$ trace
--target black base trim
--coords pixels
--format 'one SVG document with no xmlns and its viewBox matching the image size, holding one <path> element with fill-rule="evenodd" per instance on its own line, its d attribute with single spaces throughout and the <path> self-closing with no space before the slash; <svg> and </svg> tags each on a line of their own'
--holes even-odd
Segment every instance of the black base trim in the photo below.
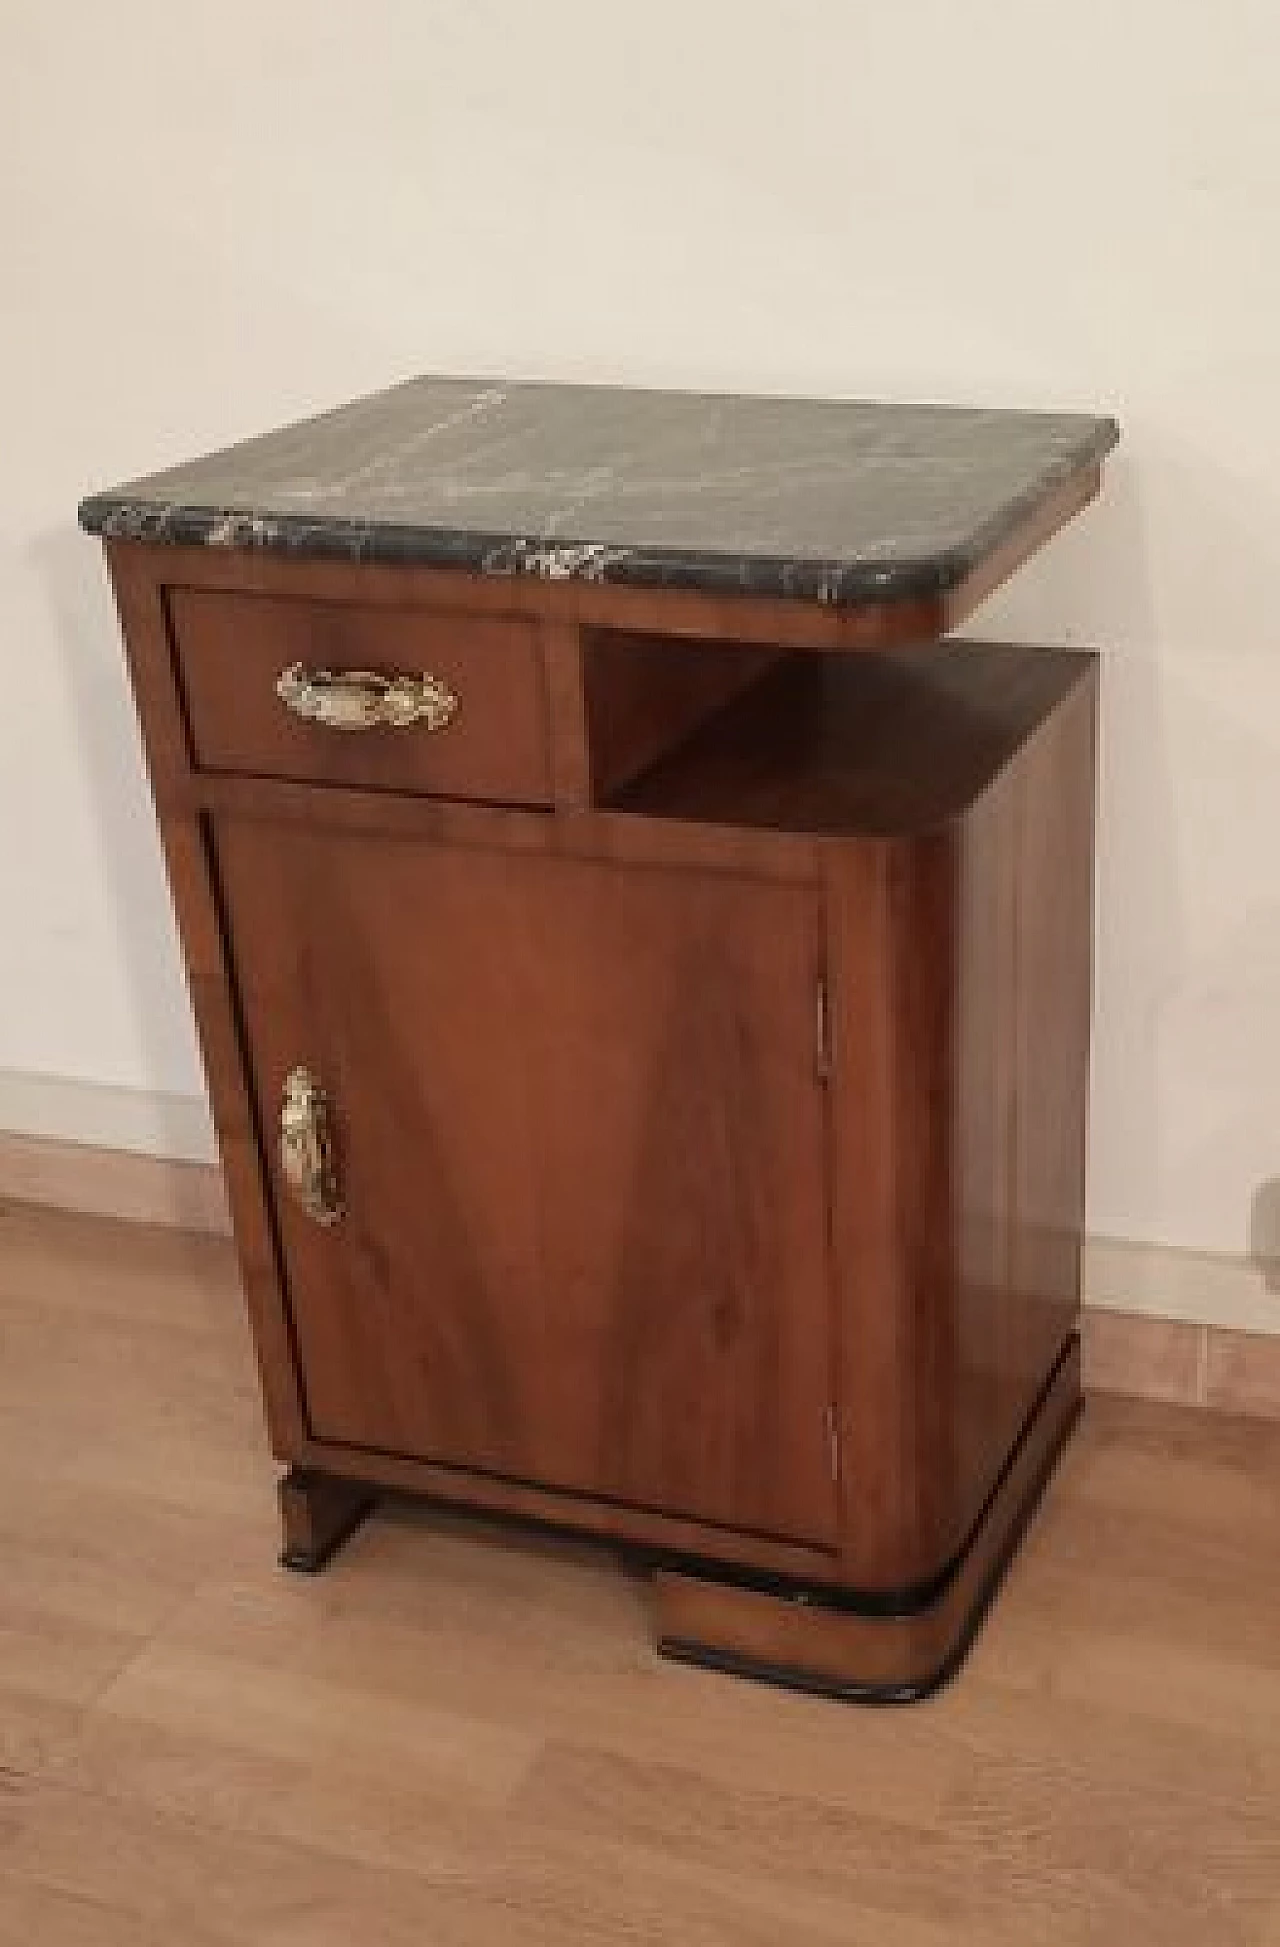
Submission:
<svg viewBox="0 0 1280 1947">
<path fill-rule="evenodd" d="M 820 1676 L 808 1671 L 766 1663 L 678 1638 L 662 1640 L 658 1653 L 672 1661 L 805 1694 L 862 1705 L 891 1706 L 925 1701 L 951 1682 L 963 1666 L 1020 1545 L 1040 1505 L 1063 1450 L 1079 1422 L 1084 1408 L 1083 1396 L 1077 1400 L 1027 1492 L 1017 1516 L 949 1652 L 937 1669 L 916 1679 L 890 1684 L 877 1684 Z M 836 1604 L 815 1596 L 810 1606 L 849 1613 L 848 1604 Z"/>
</svg>

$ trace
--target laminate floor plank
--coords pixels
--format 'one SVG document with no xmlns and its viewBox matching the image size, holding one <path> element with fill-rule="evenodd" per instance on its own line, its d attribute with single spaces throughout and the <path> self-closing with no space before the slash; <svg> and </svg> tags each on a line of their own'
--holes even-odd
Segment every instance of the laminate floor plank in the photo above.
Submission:
<svg viewBox="0 0 1280 1947">
<path fill-rule="evenodd" d="M 672 1941 L 683 1947 L 1028 1947 L 1121 1942 L 1127 1947 L 1280 1947 L 1280 1428 L 1145 1403 L 1094 1400 L 961 1678 L 932 1702 L 905 1710 L 859 1710 L 663 1663 L 653 1654 L 647 1586 L 604 1552 L 387 1502 L 319 1579 L 289 1578 L 277 1570 L 273 1481 L 230 1247 L 94 1219 L 0 1207 L 0 1947 L 225 1947 L 532 1947 Z"/>
</svg>

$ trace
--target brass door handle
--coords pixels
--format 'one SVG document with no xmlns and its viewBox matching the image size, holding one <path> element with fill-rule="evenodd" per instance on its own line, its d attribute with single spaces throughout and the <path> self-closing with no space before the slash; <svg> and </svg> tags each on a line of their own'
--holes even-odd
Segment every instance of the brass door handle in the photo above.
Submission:
<svg viewBox="0 0 1280 1947">
<path fill-rule="evenodd" d="M 453 720 L 458 710 L 458 696 L 440 679 L 428 673 L 388 677 L 365 671 L 309 670 L 300 662 L 283 669 L 274 686 L 278 698 L 298 717 L 340 730 L 364 730 L 381 727 L 399 729 L 422 723 L 429 732 L 444 730 Z"/>
<path fill-rule="evenodd" d="M 335 1224 L 343 1214 L 326 1092 L 306 1066 L 295 1066 L 286 1077 L 280 1114 L 279 1154 L 281 1170 L 293 1194 L 313 1220 L 325 1226 Z"/>
</svg>

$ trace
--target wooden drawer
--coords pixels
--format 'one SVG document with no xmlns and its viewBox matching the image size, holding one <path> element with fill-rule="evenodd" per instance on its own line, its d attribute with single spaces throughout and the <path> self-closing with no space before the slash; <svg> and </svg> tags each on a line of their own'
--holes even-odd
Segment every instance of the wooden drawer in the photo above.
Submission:
<svg viewBox="0 0 1280 1947">
<path fill-rule="evenodd" d="M 186 709 L 193 762 L 200 770 L 272 776 L 311 782 L 422 793 L 503 804 L 542 806 L 552 804 L 548 702 L 542 655 L 536 626 L 518 620 L 175 587 L 167 593 L 170 627 Z M 368 672 L 384 678 L 431 676 L 456 699 L 448 724 L 433 729 L 428 721 L 347 729 L 297 714 L 276 693 L 281 674 L 297 665 L 306 673 Z"/>
</svg>

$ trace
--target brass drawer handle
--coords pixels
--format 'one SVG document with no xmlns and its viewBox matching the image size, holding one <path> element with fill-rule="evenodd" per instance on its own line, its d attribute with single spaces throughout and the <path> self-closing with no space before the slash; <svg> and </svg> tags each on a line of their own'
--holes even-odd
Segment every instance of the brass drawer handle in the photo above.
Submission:
<svg viewBox="0 0 1280 1947">
<path fill-rule="evenodd" d="M 286 1076 L 280 1115 L 279 1155 L 281 1168 L 287 1184 L 309 1216 L 323 1226 L 335 1224 L 343 1214 L 326 1092 L 306 1066 L 296 1066 Z"/>
<path fill-rule="evenodd" d="M 338 730 L 363 730 L 380 727 L 400 729 L 422 723 L 431 732 L 443 730 L 453 721 L 458 709 L 458 697 L 442 680 L 427 673 L 390 678 L 370 672 L 355 670 L 335 673 L 324 669 L 308 671 L 302 663 L 295 663 L 280 673 L 275 685 L 277 697 L 297 716 Z"/>
</svg>

